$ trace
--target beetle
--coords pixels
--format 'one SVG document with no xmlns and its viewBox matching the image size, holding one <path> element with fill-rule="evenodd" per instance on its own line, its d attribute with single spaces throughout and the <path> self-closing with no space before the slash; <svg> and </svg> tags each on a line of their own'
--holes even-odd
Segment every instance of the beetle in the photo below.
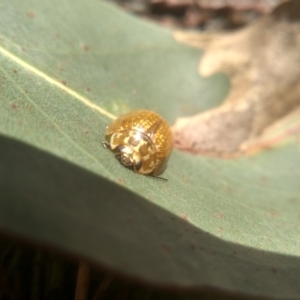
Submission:
<svg viewBox="0 0 300 300">
<path fill-rule="evenodd" d="M 110 149 L 114 153 L 116 158 L 126 167 L 131 169 L 136 173 L 145 175 L 156 176 L 160 175 L 166 169 L 167 163 L 173 148 L 173 138 L 170 126 L 168 124 L 160 115 L 152 111 L 146 110 L 135 110 L 119 117 L 106 127 L 106 131 L 105 138 L 107 142 L 104 142 L 103 145 L 106 149 Z"/>
</svg>

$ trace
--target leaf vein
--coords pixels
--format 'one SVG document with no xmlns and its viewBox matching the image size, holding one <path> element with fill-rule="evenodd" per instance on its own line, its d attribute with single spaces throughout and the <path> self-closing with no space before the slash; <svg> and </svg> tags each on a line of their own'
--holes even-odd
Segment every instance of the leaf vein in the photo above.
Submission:
<svg viewBox="0 0 300 300">
<path fill-rule="evenodd" d="M 72 89 L 68 87 L 56 80 L 52 78 L 38 69 L 21 59 L 7 50 L 0 46 L 0 53 L 4 56 L 8 58 L 24 68 L 25 69 L 33 73 L 48 82 L 54 85 L 67 93 L 91 108 L 97 111 L 103 115 L 111 119 L 115 119 L 117 117 L 103 109 L 95 104 L 90 100 Z"/>
</svg>

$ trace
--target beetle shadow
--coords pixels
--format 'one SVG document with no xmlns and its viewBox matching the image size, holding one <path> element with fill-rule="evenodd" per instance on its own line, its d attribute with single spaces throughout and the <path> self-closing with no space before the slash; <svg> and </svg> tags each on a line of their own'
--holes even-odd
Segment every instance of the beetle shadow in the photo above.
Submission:
<svg viewBox="0 0 300 300">
<path fill-rule="evenodd" d="M 217 288 L 221 291 L 227 291 L 233 293 L 289 299 L 300 298 L 299 276 L 300 272 L 300 258 L 258 250 L 222 240 L 196 227 L 138 195 L 100 176 L 55 156 L 19 141 L 0 135 L 0 229 L 3 233 L 53 248 L 87 260 L 97 266 L 129 278 L 156 286 L 197 291 Z"/>
</svg>

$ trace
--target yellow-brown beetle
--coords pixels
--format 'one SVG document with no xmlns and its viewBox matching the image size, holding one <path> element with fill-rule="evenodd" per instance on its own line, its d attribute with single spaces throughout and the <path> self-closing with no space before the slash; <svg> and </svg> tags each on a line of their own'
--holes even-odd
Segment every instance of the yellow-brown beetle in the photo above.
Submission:
<svg viewBox="0 0 300 300">
<path fill-rule="evenodd" d="M 106 133 L 105 138 L 107 142 L 102 143 L 104 147 L 109 149 L 114 152 L 117 159 L 125 166 L 133 170 L 134 172 L 145 175 L 158 176 L 165 170 L 170 155 L 173 147 L 173 139 L 171 130 L 169 125 L 161 116 L 154 112 L 146 110 L 136 110 L 119 117 L 106 128 Z"/>
</svg>

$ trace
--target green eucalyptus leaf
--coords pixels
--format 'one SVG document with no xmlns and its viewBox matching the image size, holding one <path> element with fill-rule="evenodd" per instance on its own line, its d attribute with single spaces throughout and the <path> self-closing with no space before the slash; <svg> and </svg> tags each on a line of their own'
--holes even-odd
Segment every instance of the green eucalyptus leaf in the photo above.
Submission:
<svg viewBox="0 0 300 300">
<path fill-rule="evenodd" d="M 121 166 L 109 151 L 102 147 L 105 127 L 115 116 L 137 108 L 151 109 L 161 114 L 172 124 L 176 117 L 190 115 L 216 106 L 223 101 L 229 90 L 228 78 L 220 74 L 207 78 L 200 78 L 196 70 L 201 52 L 175 43 L 171 31 L 128 15 L 109 4 L 98 1 L 61 0 L 47 1 L 1 1 L 0 6 L 0 134 L 0 231 L 68 252 L 127 276 L 165 287 L 192 288 L 198 290 L 208 288 L 248 295 L 298 299 L 300 295 L 299 275 L 300 269 L 300 204 L 300 157 L 297 143 L 293 141 L 250 157 L 228 160 L 189 155 L 175 150 L 164 175 L 168 182 L 135 174 Z"/>
</svg>

